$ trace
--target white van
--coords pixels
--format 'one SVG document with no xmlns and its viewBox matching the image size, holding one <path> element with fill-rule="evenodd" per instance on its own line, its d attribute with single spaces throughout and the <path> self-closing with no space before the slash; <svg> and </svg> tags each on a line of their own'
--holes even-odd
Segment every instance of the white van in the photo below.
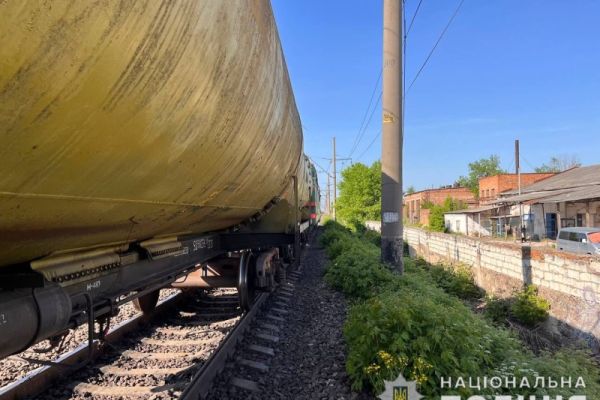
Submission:
<svg viewBox="0 0 600 400">
<path fill-rule="evenodd" d="M 570 227 L 561 229 L 557 237 L 556 244 L 557 249 L 563 251 L 582 254 L 595 254 L 600 255 L 600 228 L 578 227 Z"/>
</svg>

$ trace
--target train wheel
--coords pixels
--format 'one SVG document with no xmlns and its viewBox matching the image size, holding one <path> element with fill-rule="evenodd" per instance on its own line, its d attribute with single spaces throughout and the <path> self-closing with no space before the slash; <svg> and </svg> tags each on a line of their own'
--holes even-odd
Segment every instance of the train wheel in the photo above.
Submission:
<svg viewBox="0 0 600 400">
<path fill-rule="evenodd" d="M 249 311 L 254 303 L 256 293 L 255 289 L 254 280 L 256 272 L 255 266 L 256 262 L 255 256 L 250 252 L 245 252 L 240 259 L 238 286 L 238 292 L 240 307 L 245 311 Z"/>
<path fill-rule="evenodd" d="M 145 314 L 152 312 L 155 308 L 158 302 L 160 290 L 155 290 L 139 297 L 132 301 L 135 309 L 144 313 Z"/>
</svg>

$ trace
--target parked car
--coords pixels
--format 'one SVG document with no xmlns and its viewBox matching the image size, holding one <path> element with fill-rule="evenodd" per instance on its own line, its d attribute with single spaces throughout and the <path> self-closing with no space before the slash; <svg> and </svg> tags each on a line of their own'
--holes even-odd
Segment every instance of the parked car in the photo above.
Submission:
<svg viewBox="0 0 600 400">
<path fill-rule="evenodd" d="M 586 254 L 596 254 L 600 255 L 600 228 L 580 227 L 570 227 L 568 228 L 562 228 L 557 236 L 556 247 L 559 250 L 573 253 Z"/>
</svg>

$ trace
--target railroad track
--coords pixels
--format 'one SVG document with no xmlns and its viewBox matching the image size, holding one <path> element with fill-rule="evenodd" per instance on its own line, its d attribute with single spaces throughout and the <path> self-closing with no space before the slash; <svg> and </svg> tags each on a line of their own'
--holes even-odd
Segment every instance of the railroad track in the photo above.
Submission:
<svg viewBox="0 0 600 400">
<path fill-rule="evenodd" d="M 88 361 L 89 357 L 86 326 L 80 326 L 69 334 L 62 352 L 58 347 L 47 353 L 37 354 L 33 349 L 42 349 L 44 345 L 40 344 L 19 354 L 0 361 L 0 366 L 3 370 L 0 389 L 0 400 L 20 399 L 36 395 L 42 391 L 66 373 L 70 373 Z M 170 311 L 179 304 L 181 297 L 179 291 L 171 290 L 162 291 L 158 306 L 150 316 L 146 316 L 134 310 L 132 304 L 125 304 L 119 314 L 115 319 L 117 323 L 106 336 L 106 343 L 116 343 L 125 336 L 137 330 L 151 319 Z M 52 361 L 61 365 L 61 367 L 36 363 L 28 363 L 24 360 L 30 356 L 44 362 Z M 101 351 L 98 341 L 95 341 L 94 356 L 99 355 Z"/>
<path fill-rule="evenodd" d="M 204 296 L 195 297 L 173 296 L 162 303 L 153 314 L 151 321 L 141 315 L 126 321 L 111 331 L 103 348 L 98 350 L 96 360 L 84 367 L 72 368 L 46 366 L 0 390 L 0 400 L 33 397 L 43 399 L 98 398 L 176 398 L 191 380 L 195 372 L 219 345 L 241 317 L 237 293 L 234 289 L 214 291 Z M 58 359 L 66 365 L 78 365 L 87 357 L 87 348 L 83 345 Z M 175 313 L 175 306 L 180 310 Z"/>
<path fill-rule="evenodd" d="M 225 349 L 214 356 L 214 360 L 206 363 L 183 394 L 184 399 L 223 399 L 224 387 L 230 398 L 261 398 L 261 393 L 264 389 L 262 385 L 265 375 L 269 373 L 271 360 L 277 351 L 279 339 L 278 335 L 285 327 L 288 314 L 287 309 L 294 297 L 295 283 L 302 275 L 302 265 L 296 271 L 289 273 L 288 277 L 266 301 L 262 308 L 255 307 L 256 316 L 247 322 L 252 328 L 244 338 L 236 338 L 241 344 L 234 348 Z M 220 377 L 211 384 L 218 372 L 222 372 Z"/>
<path fill-rule="evenodd" d="M 82 397 L 105 398 L 178 398 L 189 383 L 197 370 L 219 346 L 229 331 L 235 327 L 241 315 L 236 291 L 222 291 L 216 295 L 209 295 L 194 299 L 184 305 L 177 315 L 169 318 L 166 322 L 150 329 L 150 333 L 123 346 L 128 350 L 118 352 L 108 361 L 104 360 L 103 365 L 96 368 L 98 372 L 84 381 L 71 385 L 74 394 Z"/>
<path fill-rule="evenodd" d="M 218 374 L 231 364 L 232 356 L 237 355 L 233 364 L 242 369 L 240 375 L 230 380 L 229 384 L 239 389 L 254 392 L 260 392 L 260 384 L 252 380 L 252 373 L 248 374 L 242 370 L 261 373 L 268 371 L 268 361 L 274 350 L 268 345 L 278 342 L 277 333 L 282 329 L 287 305 L 293 292 L 293 281 L 298 278 L 300 272 L 291 272 L 289 281 L 285 280 L 272 295 L 264 293 L 257 296 L 254 306 L 248 313 L 242 315 L 236 289 L 221 289 L 196 297 L 179 295 L 173 296 L 162 302 L 150 318 L 140 315 L 117 326 L 107 336 L 106 344 L 97 351 L 95 360 L 83 368 L 75 369 L 47 366 L 0 389 L 0 400 L 8 400 L 28 398 L 45 399 L 74 399 L 83 398 L 106 399 L 142 399 L 203 398 L 208 395 L 212 382 Z M 87 355 L 87 346 L 83 345 L 58 359 L 66 365 L 76 365 L 82 363 Z"/>
</svg>

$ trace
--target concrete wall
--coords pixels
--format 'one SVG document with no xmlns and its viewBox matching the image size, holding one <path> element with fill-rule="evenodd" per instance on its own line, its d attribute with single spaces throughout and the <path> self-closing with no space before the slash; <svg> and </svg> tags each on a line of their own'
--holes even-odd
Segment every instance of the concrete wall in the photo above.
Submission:
<svg viewBox="0 0 600 400">
<path fill-rule="evenodd" d="M 502 243 L 455 235 L 429 232 L 416 228 L 404 227 L 404 238 L 408 245 L 411 256 L 420 256 L 431 262 L 463 263 L 471 267 L 477 284 L 489 293 L 502 297 L 511 295 L 513 289 L 520 289 L 524 283 L 533 283 L 539 287 L 539 294 L 551 302 L 551 315 L 585 337 L 600 340 L 600 257 L 572 255 L 551 250 L 543 250 L 511 243 Z"/>
</svg>

